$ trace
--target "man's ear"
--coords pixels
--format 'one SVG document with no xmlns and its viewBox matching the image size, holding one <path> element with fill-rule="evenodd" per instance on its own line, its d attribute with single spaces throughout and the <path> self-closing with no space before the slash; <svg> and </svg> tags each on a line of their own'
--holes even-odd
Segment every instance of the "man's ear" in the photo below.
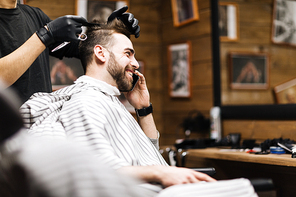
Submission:
<svg viewBox="0 0 296 197">
<path fill-rule="evenodd" d="M 100 45 L 96 45 L 94 48 L 94 54 L 97 60 L 103 62 L 101 63 L 105 63 L 106 61 L 106 50 L 104 50 L 104 48 Z"/>
</svg>

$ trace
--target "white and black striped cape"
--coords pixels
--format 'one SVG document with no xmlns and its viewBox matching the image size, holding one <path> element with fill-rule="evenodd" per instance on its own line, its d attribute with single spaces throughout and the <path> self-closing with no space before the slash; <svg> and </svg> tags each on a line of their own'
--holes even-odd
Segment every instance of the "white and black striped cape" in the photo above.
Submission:
<svg viewBox="0 0 296 197">
<path fill-rule="evenodd" d="M 133 117 L 125 108 L 123 104 L 119 101 L 117 97 L 120 93 L 118 89 L 106 83 L 87 76 L 81 76 L 75 83 L 75 84 L 51 93 L 36 93 L 25 103 L 21 106 L 20 111 L 24 119 L 25 126 L 28 130 L 28 133 L 37 136 L 55 139 L 69 139 L 90 148 L 103 162 L 115 169 L 125 166 L 136 165 L 142 166 L 153 165 L 168 165 L 165 161 L 154 144 L 145 134 L 137 122 Z"/>
</svg>

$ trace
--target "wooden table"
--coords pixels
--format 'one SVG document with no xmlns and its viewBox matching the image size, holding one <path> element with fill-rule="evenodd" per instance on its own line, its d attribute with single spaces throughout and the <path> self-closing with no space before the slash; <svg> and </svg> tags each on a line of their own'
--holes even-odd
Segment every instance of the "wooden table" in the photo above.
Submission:
<svg viewBox="0 0 296 197">
<path fill-rule="evenodd" d="M 237 149 L 229 149 L 211 148 L 208 148 L 204 149 L 191 149 L 187 151 L 190 155 L 203 158 L 225 160 L 236 161 L 254 163 L 267 164 L 272 165 L 287 166 L 296 167 L 296 158 L 291 158 L 291 154 L 267 154 L 263 155 L 247 153 L 243 151 L 241 151 Z"/>
<path fill-rule="evenodd" d="M 242 177 L 250 179 L 263 178 L 271 178 L 273 181 L 276 188 L 273 196 L 281 197 L 285 197 L 296 196 L 296 158 L 291 158 L 291 154 L 285 154 L 279 155 L 275 154 L 259 155 L 242 152 L 237 150 L 213 148 L 207 148 L 205 149 L 193 149 L 187 150 L 186 160 L 185 165 L 187 167 L 214 167 L 217 172 L 215 178 L 219 180 L 225 179 L 240 178 Z"/>
</svg>

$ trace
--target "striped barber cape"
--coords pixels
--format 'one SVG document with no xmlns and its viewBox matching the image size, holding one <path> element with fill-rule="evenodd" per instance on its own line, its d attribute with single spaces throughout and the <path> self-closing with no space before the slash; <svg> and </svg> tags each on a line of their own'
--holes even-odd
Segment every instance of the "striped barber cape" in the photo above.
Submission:
<svg viewBox="0 0 296 197">
<path fill-rule="evenodd" d="M 36 93 L 25 103 L 20 107 L 20 112 L 23 117 L 25 126 L 29 134 L 36 136 L 59 140 L 73 140 L 77 143 L 86 147 L 102 160 L 105 163 L 115 169 L 125 166 L 135 165 L 139 166 L 156 165 L 167 165 L 157 148 L 158 140 L 149 139 L 145 134 L 138 123 L 117 98 L 120 94 L 118 89 L 106 83 L 87 76 L 82 76 L 72 85 L 61 89 L 52 93 Z"/>
</svg>

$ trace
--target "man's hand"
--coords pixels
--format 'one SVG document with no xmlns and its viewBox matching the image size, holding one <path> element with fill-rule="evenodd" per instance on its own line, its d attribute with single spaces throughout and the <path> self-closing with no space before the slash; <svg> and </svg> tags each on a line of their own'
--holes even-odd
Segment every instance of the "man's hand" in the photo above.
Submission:
<svg viewBox="0 0 296 197">
<path fill-rule="evenodd" d="M 139 79 L 133 90 L 129 92 L 125 93 L 125 96 L 129 102 L 133 107 L 137 109 L 141 109 L 150 105 L 150 97 L 149 92 L 147 88 L 145 79 L 144 75 L 137 71 L 135 71 L 136 73 L 139 77 Z"/>
<path fill-rule="evenodd" d="M 108 23 L 112 21 L 116 18 L 120 20 L 126 25 L 129 30 L 131 34 L 135 35 L 135 38 L 138 38 L 140 34 L 140 26 L 138 25 L 138 21 L 135 17 L 134 19 L 134 15 L 130 13 L 124 13 L 127 11 L 128 7 L 129 6 L 125 6 L 119 9 L 114 11 L 108 18 Z"/>
<path fill-rule="evenodd" d="M 77 34 L 81 34 L 82 30 L 81 26 L 87 22 L 87 20 L 81 16 L 67 15 L 66 16 L 60 17 L 50 22 L 45 26 L 47 27 L 43 27 L 36 32 L 36 33 L 45 46 L 49 46 L 55 42 L 61 41 L 59 42 L 68 41 L 77 41 L 78 39 Z"/>
<path fill-rule="evenodd" d="M 203 181 L 210 182 L 217 181 L 206 174 L 189 169 L 188 168 L 174 167 L 158 166 L 159 168 L 159 173 L 160 171 L 159 178 L 160 182 L 164 187 L 168 187 L 174 185 L 192 183 L 197 183 Z"/>
<path fill-rule="evenodd" d="M 212 182 L 216 181 L 216 180 L 206 174 L 199 172 L 197 172 L 191 169 L 178 167 L 168 166 L 157 165 L 153 166 L 129 166 L 123 167 L 119 169 L 119 172 L 132 176 L 139 178 L 147 182 L 156 182 L 161 183 L 163 187 L 167 187 L 180 184 L 195 183 L 197 183 L 203 181 L 208 182 Z"/>
</svg>

